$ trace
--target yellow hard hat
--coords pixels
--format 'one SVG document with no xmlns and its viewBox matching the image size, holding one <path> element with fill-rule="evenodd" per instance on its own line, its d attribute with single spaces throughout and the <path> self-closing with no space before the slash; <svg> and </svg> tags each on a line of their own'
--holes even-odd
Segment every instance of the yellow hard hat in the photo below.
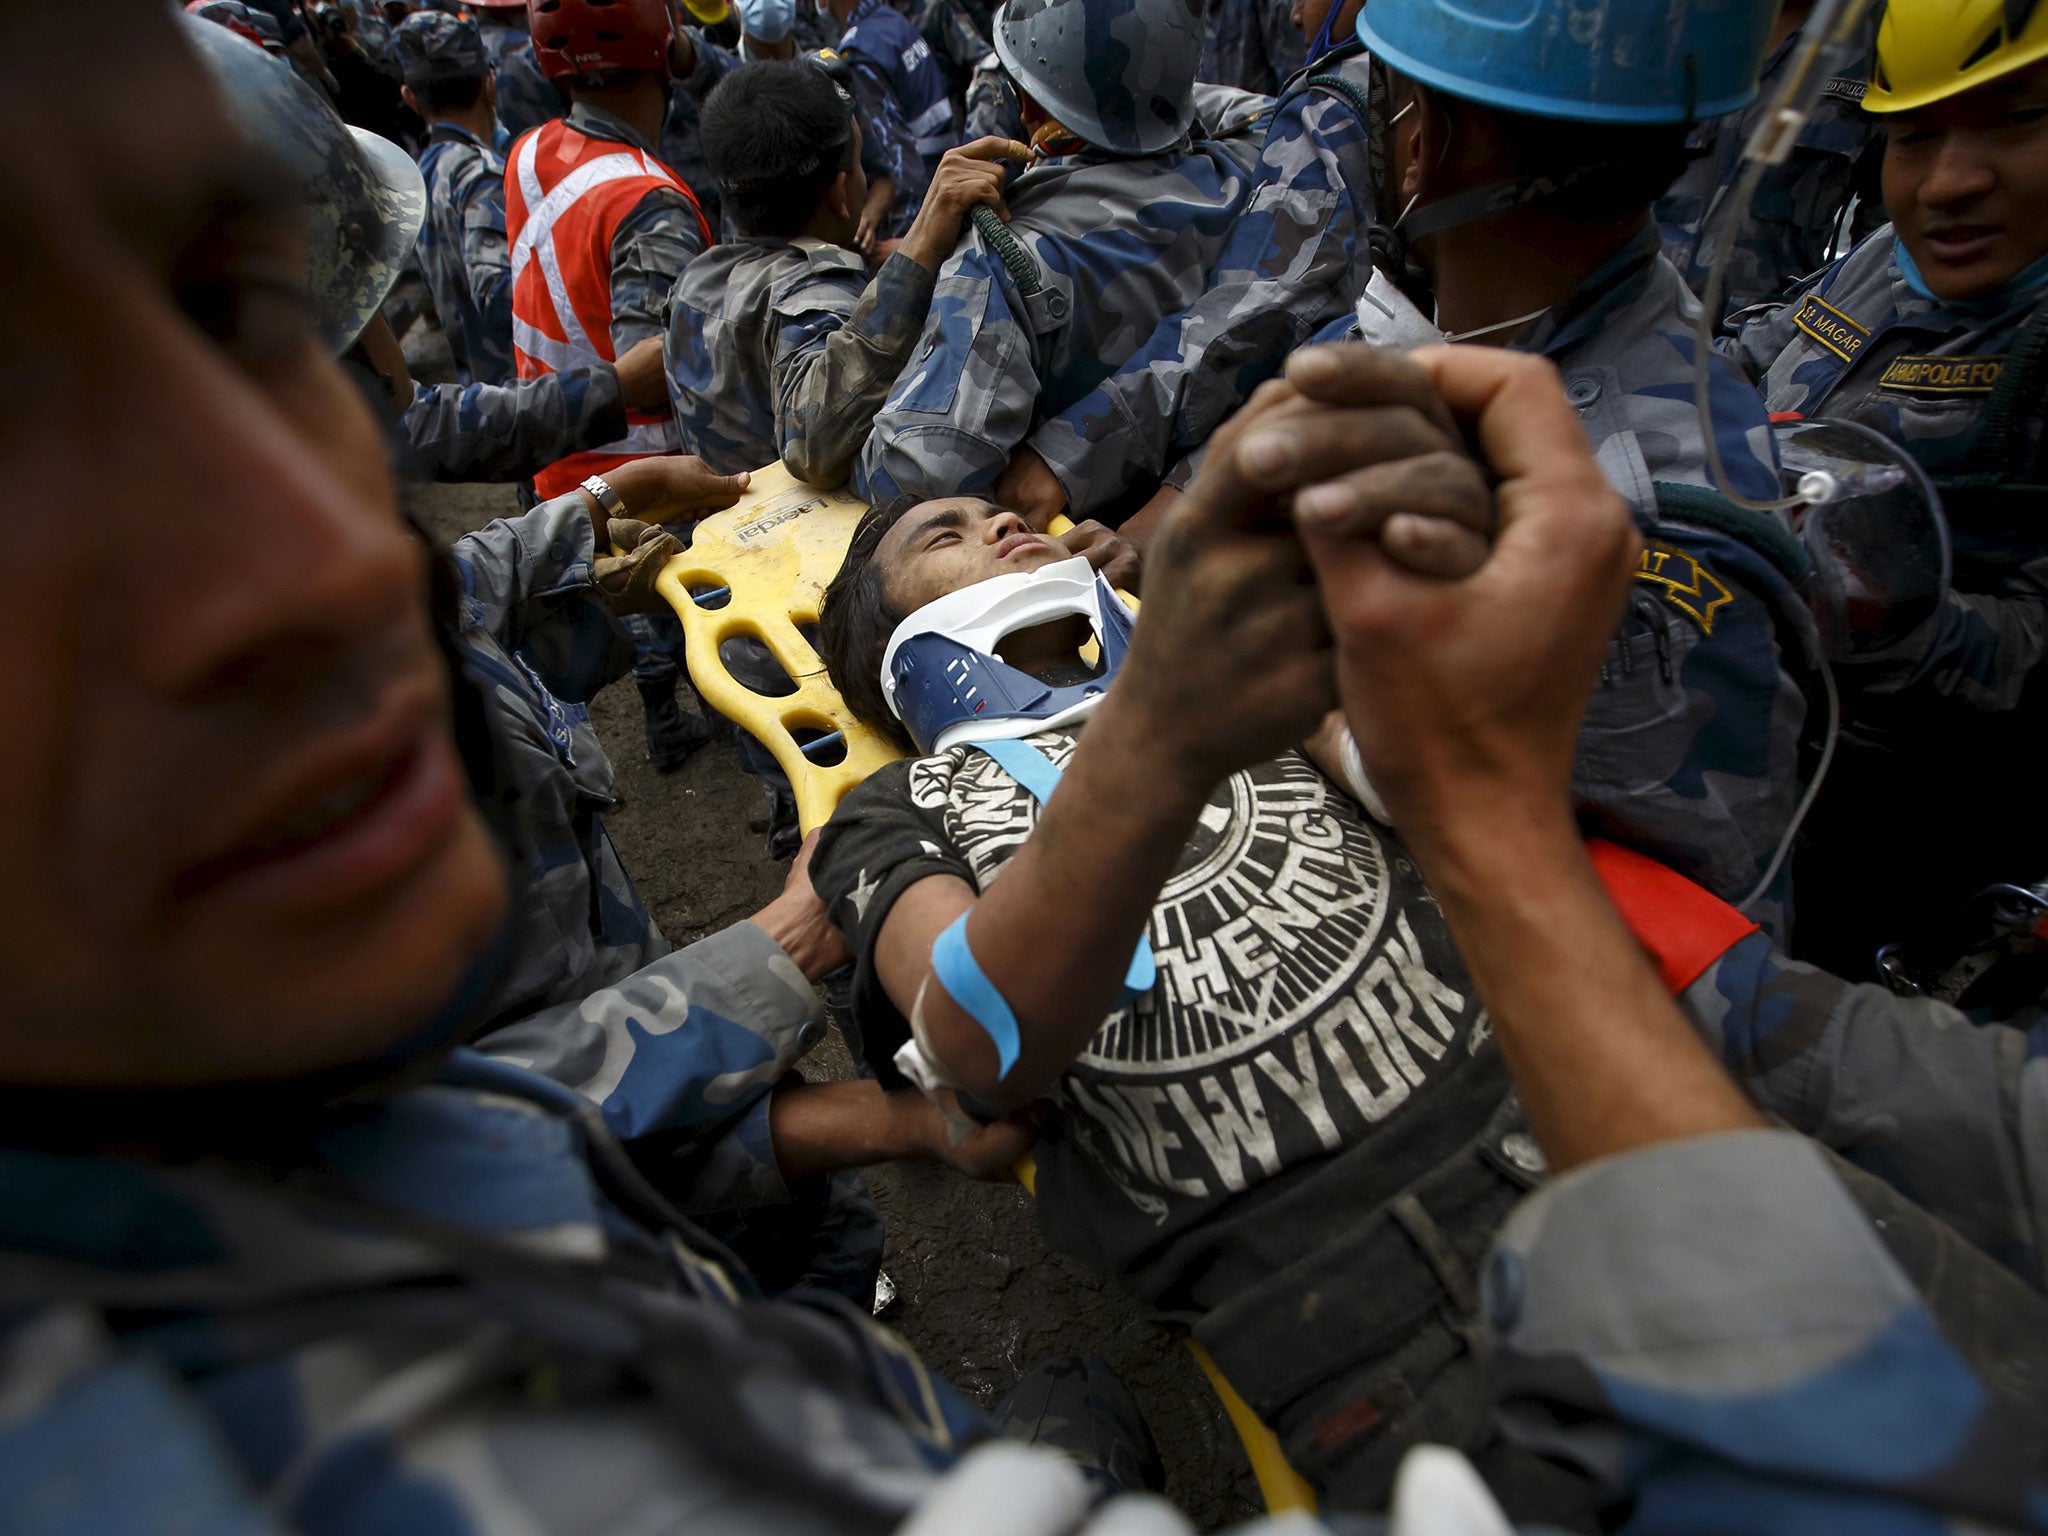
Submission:
<svg viewBox="0 0 2048 1536">
<path fill-rule="evenodd" d="M 2048 7 L 2035 0 L 1888 0 L 1877 35 L 1872 81 L 1862 103 L 1865 111 L 1879 114 L 1912 111 L 1973 89 L 2048 57 Z"/>
<path fill-rule="evenodd" d="M 725 0 L 684 0 L 685 8 L 694 19 L 705 26 L 716 26 L 726 21 L 730 13 Z"/>
</svg>

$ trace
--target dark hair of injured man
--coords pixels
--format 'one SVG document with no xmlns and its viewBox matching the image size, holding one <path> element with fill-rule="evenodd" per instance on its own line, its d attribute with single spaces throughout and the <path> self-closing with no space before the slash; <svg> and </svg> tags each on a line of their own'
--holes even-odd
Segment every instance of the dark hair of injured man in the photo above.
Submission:
<svg viewBox="0 0 2048 1536">
<path fill-rule="evenodd" d="M 914 746 L 884 696 L 879 673 L 889 638 L 906 616 L 936 599 L 992 577 L 1042 568 L 1073 557 L 1055 537 L 1034 532 L 1020 513 L 976 496 L 928 499 L 904 494 L 875 506 L 861 517 L 841 566 L 826 590 L 820 612 L 818 648 L 832 682 L 855 717 L 907 752 Z M 1076 654 L 1085 637 L 1086 620 L 1077 616 L 1005 637 L 999 652 L 1007 663 L 1052 682 L 1078 681 L 1089 673 Z M 1074 676 L 1054 675 L 1072 667 Z"/>
<path fill-rule="evenodd" d="M 837 178 L 858 171 L 860 143 L 851 101 L 820 68 L 804 60 L 753 62 L 736 69 L 713 90 L 700 111 L 699 136 L 706 164 L 717 181 L 724 204 L 743 235 L 793 238 L 809 232 Z"/>
</svg>

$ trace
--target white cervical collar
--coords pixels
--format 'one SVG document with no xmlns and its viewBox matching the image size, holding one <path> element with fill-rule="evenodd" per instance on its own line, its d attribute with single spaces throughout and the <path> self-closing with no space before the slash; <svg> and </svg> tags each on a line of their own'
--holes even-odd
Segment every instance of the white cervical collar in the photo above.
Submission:
<svg viewBox="0 0 2048 1536">
<path fill-rule="evenodd" d="M 1085 615 L 1099 645 L 1102 636 L 1101 587 L 1086 557 L 1076 556 L 1038 569 L 990 578 L 941 597 L 911 613 L 896 627 L 886 648 L 881 669 L 881 686 L 892 711 L 901 719 L 894 668 L 897 652 L 906 642 L 925 635 L 939 635 L 994 659 L 1001 641 L 1010 634 L 1065 617 Z M 960 722 L 941 733 L 934 751 L 976 741 L 1019 737 L 1085 718 L 1101 700 L 1098 692 L 1044 719 L 1001 718 Z"/>
</svg>

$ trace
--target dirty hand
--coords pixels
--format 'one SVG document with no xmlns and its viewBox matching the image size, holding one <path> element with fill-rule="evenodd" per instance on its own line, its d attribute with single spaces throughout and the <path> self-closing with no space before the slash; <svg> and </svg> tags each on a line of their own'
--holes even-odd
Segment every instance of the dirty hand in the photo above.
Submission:
<svg viewBox="0 0 2048 1536">
<path fill-rule="evenodd" d="M 613 610 L 621 615 L 663 612 L 668 606 L 656 589 L 657 577 L 670 560 L 684 548 L 676 538 L 659 527 L 631 519 L 611 519 L 606 526 L 606 542 L 617 554 L 600 554 L 593 564 L 593 577 L 599 593 Z"/>
<path fill-rule="evenodd" d="M 1452 579 L 1471 574 L 1485 560 L 1496 514 L 1488 477 L 1455 430 L 1449 442 L 1432 451 L 1361 462 L 1360 468 L 1297 494 L 1295 510 L 1335 533 L 1376 538 L 1387 555 L 1416 573 Z M 1305 396 L 1333 407 L 1419 414 L 1436 427 L 1455 427 L 1427 369 L 1410 355 L 1359 343 L 1307 348 L 1290 356 L 1285 377 Z"/>
<path fill-rule="evenodd" d="M 1008 175 L 1002 162 L 1031 160 L 1029 145 L 991 135 L 946 151 L 933 174 L 925 199 L 898 249 L 905 256 L 935 273 L 954 249 L 969 211 L 977 205 L 991 206 L 1005 221 L 1009 217 L 1001 196 Z"/>
<path fill-rule="evenodd" d="M 1308 736 L 1335 702 L 1330 632 L 1290 510 L 1295 493 L 1377 462 L 1453 450 L 1458 446 L 1455 425 L 1422 381 L 1413 403 L 1360 409 L 1313 402 L 1286 382 L 1269 381 L 1217 432 L 1186 495 L 1163 516 L 1145 554 L 1149 596 L 1118 684 L 1143 711 L 1148 728 L 1197 776 L 1212 784 L 1228 772 L 1277 755 Z"/>
<path fill-rule="evenodd" d="M 1115 531 L 1091 519 L 1076 525 L 1056 539 L 1071 554 L 1085 557 L 1093 570 L 1105 577 L 1113 588 L 1135 594 L 1138 590 L 1141 573 L 1141 555 L 1137 548 Z"/>
<path fill-rule="evenodd" d="M 1411 353 L 1496 475 L 1497 529 L 1483 564 L 1460 580 L 1421 578 L 1391 558 L 1385 542 L 1407 514 L 1440 519 L 1445 503 L 1432 491 L 1390 476 L 1325 503 L 1312 489 L 1296 497 L 1295 520 L 1315 568 L 1336 646 L 1341 702 L 1371 779 L 1412 841 L 1496 815 L 1567 817 L 1569 779 L 1580 719 L 1629 592 L 1641 545 L 1628 508 L 1601 472 L 1554 367 L 1543 359 L 1481 347 L 1440 347 Z"/>
</svg>

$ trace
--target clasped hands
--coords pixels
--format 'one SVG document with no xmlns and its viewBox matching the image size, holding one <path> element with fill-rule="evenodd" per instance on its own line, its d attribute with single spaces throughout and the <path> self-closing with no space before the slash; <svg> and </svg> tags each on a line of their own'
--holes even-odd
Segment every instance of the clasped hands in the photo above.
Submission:
<svg viewBox="0 0 2048 1536">
<path fill-rule="evenodd" d="M 1146 555 L 1147 601 L 1116 691 L 1160 746 L 1162 764 L 1204 792 L 1223 776 L 1305 741 L 1332 708 L 1342 709 L 1373 782 L 1410 840 L 1491 806 L 1563 815 L 1578 724 L 1635 571 L 1640 546 L 1628 508 L 1604 478 L 1554 369 L 1546 360 L 1482 347 L 1437 347 L 1403 355 L 1346 344 L 1301 351 L 1217 433 L 1200 474 L 1162 524 Z"/>
</svg>

